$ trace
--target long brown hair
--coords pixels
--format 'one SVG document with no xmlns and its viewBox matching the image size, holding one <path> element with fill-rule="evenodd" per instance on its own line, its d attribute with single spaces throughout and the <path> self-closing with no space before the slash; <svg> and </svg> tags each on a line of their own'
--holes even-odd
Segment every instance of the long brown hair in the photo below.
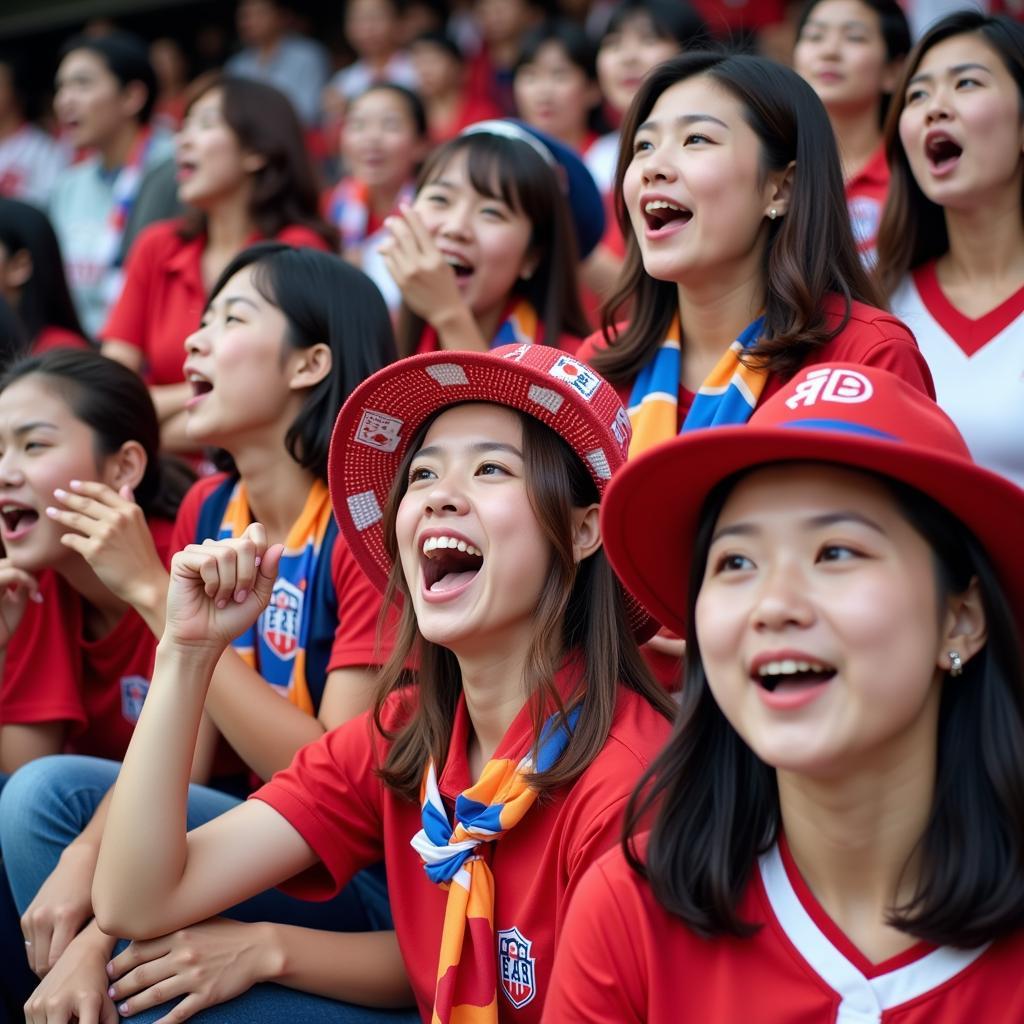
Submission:
<svg viewBox="0 0 1024 1024">
<path fill-rule="evenodd" d="M 302 127 L 288 98 L 276 88 L 261 82 L 227 75 L 211 75 L 191 97 L 190 108 L 202 97 L 215 90 L 220 92 L 223 118 L 243 149 L 264 158 L 264 165 L 253 173 L 249 216 L 263 238 L 274 239 L 286 226 L 297 225 L 306 227 L 322 238 L 334 252 L 338 249 L 338 233 L 319 215 L 319 189 L 317 176 L 305 146 Z M 200 210 L 186 212 L 179 235 L 186 240 L 205 232 L 206 218 Z"/>
<path fill-rule="evenodd" d="M 544 327 L 544 343 L 556 346 L 562 333 L 584 338 L 590 330 L 580 302 L 577 283 L 578 253 L 566 198 L 561 192 L 555 172 L 528 144 L 501 136 L 482 133 L 456 137 L 435 150 L 426 161 L 417 180 L 417 191 L 440 177 L 458 153 L 466 153 L 468 181 L 480 195 L 498 199 L 530 220 L 532 231 L 528 250 L 540 257 L 536 269 L 528 280 L 518 279 L 511 294 L 529 299 Z M 399 315 L 397 335 L 400 358 L 415 353 L 426 323 L 403 304 Z"/>
<path fill-rule="evenodd" d="M 628 624 L 622 590 L 601 548 L 578 565 L 573 558 L 571 510 L 598 501 L 597 489 L 581 461 L 561 438 L 539 421 L 520 412 L 526 484 L 531 506 L 551 545 L 551 562 L 534 617 L 536 628 L 526 672 L 526 689 L 533 717 L 534 735 L 538 740 L 545 715 L 579 706 L 582 711 L 565 752 L 551 768 L 532 777 L 529 784 L 542 793 L 571 782 L 587 768 L 606 742 L 614 715 L 619 684 L 635 691 L 669 719 L 674 715 L 675 703 L 649 675 Z M 376 727 L 392 741 L 380 774 L 385 784 L 410 800 L 417 800 L 428 758 L 440 765 L 446 761 L 461 683 L 459 664 L 451 650 L 425 640 L 420 634 L 397 552 L 395 525 L 398 508 L 407 488 L 409 466 L 433 420 L 423 426 L 399 469 L 384 513 L 385 537 L 394 564 L 384 605 L 390 607 L 396 595 L 402 596 L 402 615 L 392 655 L 383 669 L 375 709 Z M 389 695 L 407 685 L 410 656 L 418 657 L 416 698 L 408 720 L 396 733 L 388 730 L 381 719 Z M 560 662 L 571 650 L 581 653 L 581 684 L 564 705 L 553 683 Z"/>
<path fill-rule="evenodd" d="M 743 105 L 745 118 L 762 143 L 762 173 L 781 171 L 795 162 L 792 196 L 786 217 L 769 223 L 763 266 L 766 299 L 764 336 L 747 358 L 773 372 L 788 376 L 802 365 L 813 350 L 832 339 L 845 325 L 853 299 L 879 306 L 882 300 L 863 268 L 856 251 L 845 200 L 839 156 L 826 110 L 812 88 L 795 72 L 764 58 L 695 51 L 664 62 L 647 75 L 624 119 L 614 190 L 616 213 L 626 244 L 626 259 L 618 287 L 603 310 L 603 328 L 609 347 L 596 353 L 590 361 L 606 378 L 619 385 L 632 381 L 663 340 L 679 305 L 675 283 L 657 280 L 647 274 L 622 195 L 624 177 L 631 162 L 634 136 L 662 94 L 672 86 L 695 75 L 706 75 Z M 827 328 L 822 303 L 828 293 L 838 293 L 846 303 L 846 316 L 836 329 Z M 618 333 L 613 325 L 628 306 L 632 312 L 629 324 Z"/>
<path fill-rule="evenodd" d="M 893 96 L 885 126 L 885 142 L 890 174 L 890 185 L 879 229 L 877 277 L 887 295 L 891 295 L 910 271 L 948 251 L 949 245 L 944 209 L 926 197 L 914 177 L 899 136 L 899 121 L 905 107 L 908 82 L 916 73 L 926 53 L 944 40 L 958 35 L 976 33 L 999 57 L 1015 81 L 1024 106 L 1024 27 L 1005 16 L 987 16 L 973 10 L 961 10 L 953 13 L 937 22 L 919 41 L 909 56 Z"/>
</svg>

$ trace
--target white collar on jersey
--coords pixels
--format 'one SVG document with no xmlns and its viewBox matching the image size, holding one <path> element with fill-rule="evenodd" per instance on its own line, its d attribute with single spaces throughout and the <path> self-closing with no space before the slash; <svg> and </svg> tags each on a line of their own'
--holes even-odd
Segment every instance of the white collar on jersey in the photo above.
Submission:
<svg viewBox="0 0 1024 1024">
<path fill-rule="evenodd" d="M 941 947 L 913 962 L 882 975 L 869 979 L 836 948 L 815 923 L 801 902 L 787 874 L 777 843 L 773 848 L 759 859 L 760 874 L 774 915 L 799 954 L 823 981 L 839 995 L 841 1000 L 835 1024 L 879 1024 L 883 1012 L 918 997 L 951 979 L 971 964 L 988 948 L 988 944 L 969 950 Z"/>
</svg>

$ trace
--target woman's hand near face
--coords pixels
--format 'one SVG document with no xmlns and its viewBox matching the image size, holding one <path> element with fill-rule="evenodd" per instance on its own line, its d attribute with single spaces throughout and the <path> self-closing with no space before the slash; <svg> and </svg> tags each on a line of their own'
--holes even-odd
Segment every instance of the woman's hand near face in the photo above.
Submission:
<svg viewBox="0 0 1024 1024">
<path fill-rule="evenodd" d="M 466 308 L 457 286 L 454 272 L 438 248 L 418 213 L 410 207 L 403 206 L 400 212 L 386 219 L 385 224 L 392 236 L 380 245 L 379 251 L 410 309 L 437 329 Z"/>
<path fill-rule="evenodd" d="M 161 602 L 167 586 L 167 574 L 160 559 L 142 509 L 135 503 L 130 488 L 124 487 L 118 492 L 99 482 L 71 481 L 70 491 L 54 490 L 56 505 L 47 509 L 48 516 L 69 530 L 61 538 L 61 543 L 81 555 L 112 593 L 141 612 Z"/>
<path fill-rule="evenodd" d="M 27 572 L 14 566 L 9 558 L 0 558 L 0 652 L 5 652 L 8 644 L 22 619 L 29 600 L 41 601 L 42 597 L 38 588 L 38 582 L 34 576 Z"/>
<path fill-rule="evenodd" d="M 267 605 L 276 578 L 283 545 L 268 547 L 266 531 L 261 524 L 255 523 L 249 526 L 241 537 L 221 541 L 207 540 L 201 545 L 189 545 L 172 559 L 168 590 L 164 641 L 179 647 L 223 650 L 252 624 Z"/>
</svg>

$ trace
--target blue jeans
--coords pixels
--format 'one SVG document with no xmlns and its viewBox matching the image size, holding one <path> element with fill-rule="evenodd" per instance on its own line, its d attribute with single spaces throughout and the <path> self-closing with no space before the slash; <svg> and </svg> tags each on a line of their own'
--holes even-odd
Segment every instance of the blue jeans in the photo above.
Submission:
<svg viewBox="0 0 1024 1024">
<path fill-rule="evenodd" d="M 5 868 L 18 913 L 23 913 L 46 878 L 55 868 L 62 852 L 85 828 L 106 792 L 115 783 L 120 763 L 75 755 L 59 755 L 35 760 L 13 774 L 0 793 L 0 844 Z M 226 911 L 224 915 L 240 921 L 270 921 L 332 931 L 365 931 L 390 929 L 392 925 L 382 864 L 359 873 L 345 889 L 331 900 L 319 902 L 301 900 L 270 889 Z M 302 1020 L 349 1022 L 417 1021 L 419 1017 L 410 1011 L 390 1012 L 355 1007 L 270 984 L 262 984 L 223 1006 L 212 1008 L 195 1018 L 204 1021 Z M 188 829 L 193 829 L 241 803 L 240 799 L 204 786 L 191 785 L 188 800 Z M 173 1002 L 130 1018 L 134 1022 L 156 1020 L 172 1007 Z"/>
</svg>

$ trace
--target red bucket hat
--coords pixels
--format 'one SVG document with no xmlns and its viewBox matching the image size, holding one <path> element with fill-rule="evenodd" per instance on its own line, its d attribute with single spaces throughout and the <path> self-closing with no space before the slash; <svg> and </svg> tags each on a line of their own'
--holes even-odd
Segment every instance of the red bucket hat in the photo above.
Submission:
<svg viewBox="0 0 1024 1024">
<path fill-rule="evenodd" d="M 987 550 L 1018 622 L 1024 631 L 1024 547 L 1017 539 L 1024 524 L 1024 489 L 974 463 L 956 426 L 934 402 L 888 371 L 851 364 L 834 364 L 802 371 L 752 415 L 747 425 L 699 430 L 667 441 L 631 461 L 612 483 L 602 504 L 601 519 L 605 550 L 619 577 L 656 619 L 683 636 L 686 630 L 685 612 L 693 549 L 704 501 L 714 486 L 737 472 L 784 461 L 816 461 L 878 473 L 914 487 L 940 504 L 965 524 Z"/>
<path fill-rule="evenodd" d="M 613 474 L 624 464 L 631 434 L 628 416 L 612 386 L 589 367 L 554 347 L 514 343 L 485 352 L 444 351 L 412 356 L 385 367 L 363 382 L 346 400 L 333 430 L 328 462 L 329 487 L 335 515 L 349 546 L 373 584 L 384 591 L 392 565 L 382 530 L 383 511 L 399 467 L 419 429 L 433 415 L 449 406 L 469 402 L 495 403 L 526 413 L 553 429 L 582 460 L 602 497 Z M 655 628 L 639 604 L 626 594 L 630 620 L 636 634 L 646 638 Z"/>
</svg>

